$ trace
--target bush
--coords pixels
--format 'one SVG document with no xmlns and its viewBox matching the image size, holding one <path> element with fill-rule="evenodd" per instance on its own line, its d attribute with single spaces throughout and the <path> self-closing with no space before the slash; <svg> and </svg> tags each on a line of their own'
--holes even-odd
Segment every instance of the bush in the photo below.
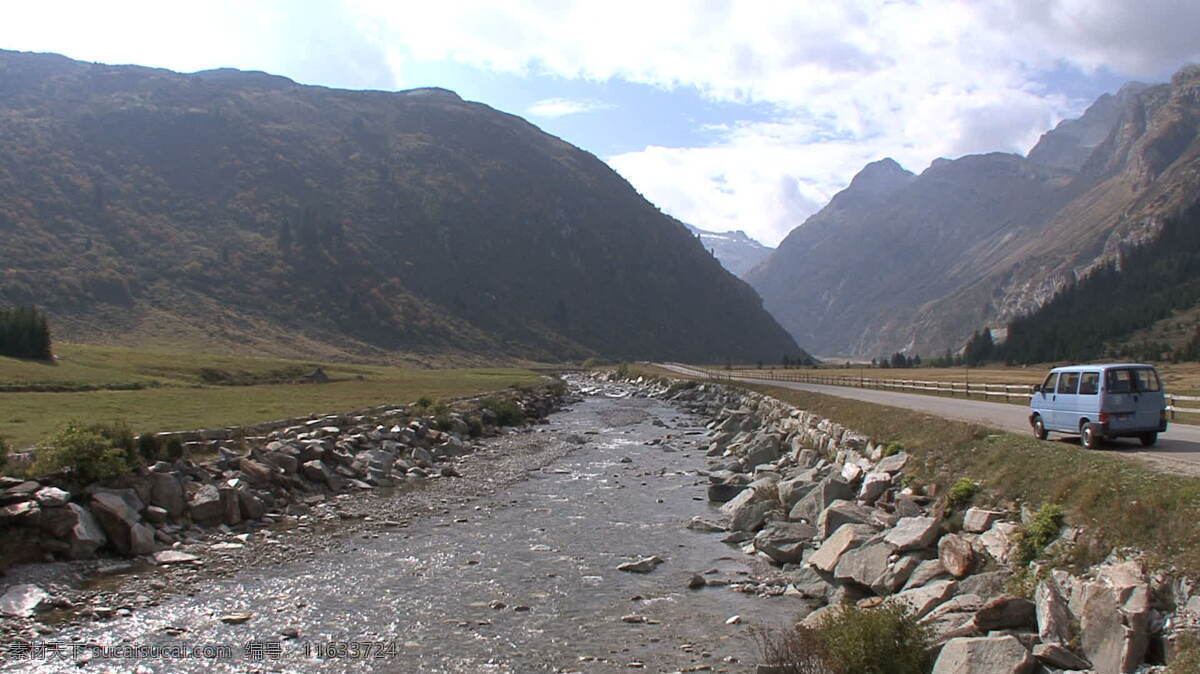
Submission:
<svg viewBox="0 0 1200 674">
<path fill-rule="evenodd" d="M 71 422 L 51 441 L 51 445 L 42 447 L 37 451 L 33 471 L 34 475 L 46 475 L 69 469 L 70 480 L 80 486 L 116 477 L 129 469 L 126 460 L 128 453 L 126 448 L 114 445 L 113 441 L 102 433 L 99 426 L 84 427 Z"/>
<path fill-rule="evenodd" d="M 183 458 L 184 454 L 184 448 L 182 440 L 176 436 L 170 437 L 165 446 L 165 455 L 169 461 L 177 461 Z"/>
<path fill-rule="evenodd" d="M 1065 512 L 1061 505 L 1051 503 L 1045 503 L 1039 508 L 1038 512 L 1017 530 L 1014 535 L 1015 559 L 1019 565 L 1026 565 L 1040 557 L 1047 546 L 1057 538 L 1064 520 Z"/>
<path fill-rule="evenodd" d="M 623 363 L 618 365 L 614 372 L 617 378 L 622 380 L 631 378 L 631 370 L 629 364 Z"/>
<path fill-rule="evenodd" d="M 512 426 L 519 425 L 524 419 L 524 413 L 516 401 L 508 399 L 498 399 L 489 397 L 480 401 L 481 408 L 491 411 L 495 416 L 497 425 L 502 426 Z"/>
<path fill-rule="evenodd" d="M 960 478 L 950 489 L 948 495 L 948 501 L 951 506 L 956 507 L 970 503 L 979 491 L 980 485 L 969 478 Z"/>
<path fill-rule="evenodd" d="M 900 441 L 890 441 L 885 447 L 882 453 L 883 457 L 889 457 L 905 451 L 905 446 Z"/>
<path fill-rule="evenodd" d="M 138 453 L 146 464 L 157 462 L 162 457 L 162 448 L 161 443 L 155 435 L 148 433 L 142 433 L 137 440 L 137 447 Z"/>
<path fill-rule="evenodd" d="M 918 623 L 906 604 L 899 602 L 890 602 L 874 608 L 861 608 L 851 605 L 844 605 L 830 612 L 821 619 L 816 630 L 816 638 L 826 663 L 832 672 L 839 674 L 924 674 L 932 665 L 931 650 L 933 639 L 930 627 Z"/>
<path fill-rule="evenodd" d="M 416 405 L 421 408 L 427 409 L 433 405 L 433 400 L 427 396 L 422 396 L 416 400 Z"/>
<path fill-rule="evenodd" d="M 777 631 L 758 628 L 752 629 L 751 635 L 758 646 L 764 664 L 769 665 L 771 672 L 779 674 L 832 674 L 830 667 L 826 664 L 816 630 L 797 625 L 790 629 Z"/>
</svg>

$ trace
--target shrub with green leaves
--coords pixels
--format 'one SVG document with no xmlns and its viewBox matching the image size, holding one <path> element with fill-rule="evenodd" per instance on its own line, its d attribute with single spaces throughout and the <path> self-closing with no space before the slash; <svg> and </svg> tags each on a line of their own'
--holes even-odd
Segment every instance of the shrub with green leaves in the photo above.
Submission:
<svg viewBox="0 0 1200 674">
<path fill-rule="evenodd" d="M 168 460 L 173 461 L 177 461 L 183 458 L 184 454 L 184 448 L 182 440 L 178 436 L 173 436 L 168 439 L 165 448 L 165 455 Z"/>
<path fill-rule="evenodd" d="M 963 477 L 959 479 L 950 489 L 947 497 L 950 505 L 954 507 L 958 507 L 970 503 L 978 493 L 980 489 L 980 485 L 972 479 Z"/>
<path fill-rule="evenodd" d="M 524 413 L 516 401 L 509 399 L 500 399 L 489 397 L 480 401 L 480 406 L 484 409 L 491 411 L 496 418 L 497 425 L 502 426 L 512 426 L 519 425 L 524 419 Z"/>
<path fill-rule="evenodd" d="M 862 674 L 924 674 L 932 665 L 930 650 L 933 640 L 931 629 L 919 623 L 906 604 L 902 602 L 887 602 L 875 608 L 861 608 L 848 604 L 831 611 L 818 622 L 817 635 L 827 663 L 834 672 Z"/>
<path fill-rule="evenodd" d="M 106 428 L 97 425 L 85 427 L 75 423 L 70 423 L 52 439 L 50 444 L 38 449 L 32 472 L 36 475 L 47 475 L 66 470 L 71 481 L 80 486 L 116 477 L 129 469 L 126 460 L 129 452 L 127 448 L 115 445 L 112 439 L 102 432 Z"/>
<path fill-rule="evenodd" d="M 417 399 L 416 404 L 418 407 L 427 409 L 433 405 L 433 400 L 427 396 L 422 396 Z"/>
<path fill-rule="evenodd" d="M 137 440 L 137 447 L 138 453 L 143 461 L 148 464 L 158 461 L 162 455 L 161 441 L 152 433 L 142 433 Z"/>
<path fill-rule="evenodd" d="M 1040 557 L 1048 545 L 1057 538 L 1065 518 L 1065 512 L 1062 506 L 1054 503 L 1044 503 L 1033 516 L 1016 531 L 1013 538 L 1015 550 L 1014 557 L 1016 562 L 1021 565 L 1026 565 Z"/>
<path fill-rule="evenodd" d="M 889 457 L 905 451 L 905 447 L 904 444 L 898 441 L 890 441 L 884 448 L 882 454 L 883 457 Z"/>
</svg>

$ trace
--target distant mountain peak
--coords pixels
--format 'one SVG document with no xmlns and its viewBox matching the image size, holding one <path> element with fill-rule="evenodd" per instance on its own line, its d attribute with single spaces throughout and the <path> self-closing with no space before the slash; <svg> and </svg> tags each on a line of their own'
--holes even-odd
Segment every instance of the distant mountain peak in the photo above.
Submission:
<svg viewBox="0 0 1200 674">
<path fill-rule="evenodd" d="M 1028 160 L 1039 165 L 1074 171 L 1079 171 L 1095 149 L 1103 143 L 1118 124 L 1130 101 L 1151 85 L 1139 82 L 1128 82 L 1115 94 L 1104 94 L 1091 104 L 1079 118 L 1062 120 L 1055 128 L 1043 134 L 1027 156 Z"/>
<path fill-rule="evenodd" d="M 884 196 L 905 185 L 915 177 L 913 173 L 905 169 L 892 158 L 885 158 L 874 162 L 869 163 L 855 175 L 846 191 L 858 194 L 868 194 L 876 196 Z"/>
</svg>

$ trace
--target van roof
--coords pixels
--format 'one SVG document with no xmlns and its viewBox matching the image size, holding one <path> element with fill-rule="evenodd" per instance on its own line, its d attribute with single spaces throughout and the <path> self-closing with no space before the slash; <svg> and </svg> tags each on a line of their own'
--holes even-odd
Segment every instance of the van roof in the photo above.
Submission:
<svg viewBox="0 0 1200 674">
<path fill-rule="evenodd" d="M 1153 369 L 1153 365 L 1136 363 L 1101 363 L 1097 364 L 1064 366 L 1052 368 L 1051 372 L 1091 371 L 1124 368 L 1148 368 Z"/>
</svg>

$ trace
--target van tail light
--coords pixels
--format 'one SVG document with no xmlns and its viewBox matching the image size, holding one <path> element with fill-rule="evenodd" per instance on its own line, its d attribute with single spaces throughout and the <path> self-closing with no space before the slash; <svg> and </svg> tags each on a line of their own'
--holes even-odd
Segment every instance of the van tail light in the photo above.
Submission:
<svg viewBox="0 0 1200 674">
<path fill-rule="evenodd" d="M 1099 424 L 1103 425 L 1107 425 L 1110 420 L 1110 415 L 1106 412 L 1100 412 L 1098 418 Z"/>
</svg>

